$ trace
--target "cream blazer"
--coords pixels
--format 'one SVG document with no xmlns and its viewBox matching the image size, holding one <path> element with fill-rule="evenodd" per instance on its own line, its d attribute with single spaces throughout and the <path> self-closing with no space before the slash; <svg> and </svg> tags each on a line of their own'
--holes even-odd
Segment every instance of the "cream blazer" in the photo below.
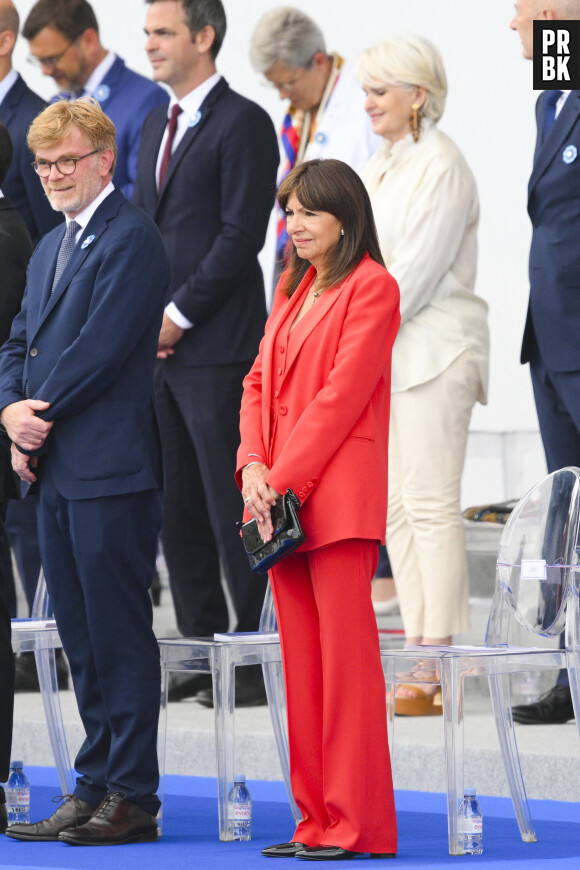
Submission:
<svg viewBox="0 0 580 870">
<path fill-rule="evenodd" d="M 395 394 L 426 382 L 441 374 L 465 349 L 473 352 L 481 374 L 480 403 L 487 400 L 489 342 L 487 323 L 487 304 L 474 293 L 477 255 L 478 196 L 474 178 L 464 158 L 454 143 L 431 122 L 424 118 L 420 139 L 416 144 L 410 134 L 392 145 L 384 139 L 362 174 L 372 202 L 381 250 L 386 266 L 399 285 L 401 297 L 401 327 L 394 346 L 392 366 L 392 389 Z"/>
</svg>

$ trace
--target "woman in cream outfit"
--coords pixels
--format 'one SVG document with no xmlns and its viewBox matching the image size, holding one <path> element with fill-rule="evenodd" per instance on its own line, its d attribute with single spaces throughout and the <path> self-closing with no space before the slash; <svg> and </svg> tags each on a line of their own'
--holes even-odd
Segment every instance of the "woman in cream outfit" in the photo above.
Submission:
<svg viewBox="0 0 580 870">
<path fill-rule="evenodd" d="M 400 286 L 402 323 L 393 351 L 392 392 L 389 458 L 388 546 L 408 644 L 450 644 L 452 635 L 468 629 L 468 576 L 460 502 L 460 488 L 471 410 L 476 401 L 486 402 L 488 353 L 487 304 L 474 293 L 477 253 L 478 198 L 474 177 L 456 145 L 436 126 L 444 108 L 447 86 L 443 64 L 437 49 L 423 37 L 393 38 L 365 51 L 359 59 L 358 74 L 366 94 L 366 108 L 376 133 L 384 138 L 362 174 L 371 198 L 384 262 Z M 441 711 L 437 687 L 411 684 L 397 689 L 396 713 L 418 715 Z"/>
</svg>

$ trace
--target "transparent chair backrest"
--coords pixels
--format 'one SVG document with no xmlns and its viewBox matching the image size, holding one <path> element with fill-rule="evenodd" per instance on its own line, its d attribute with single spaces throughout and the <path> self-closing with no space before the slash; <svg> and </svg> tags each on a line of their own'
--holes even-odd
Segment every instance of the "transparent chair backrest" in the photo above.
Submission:
<svg viewBox="0 0 580 870">
<path fill-rule="evenodd" d="M 262 632 L 277 632 L 277 624 L 272 593 L 270 583 L 268 583 L 260 619 L 259 630 Z"/>
<path fill-rule="evenodd" d="M 49 598 L 43 571 L 41 567 L 41 569 L 30 616 L 34 619 L 48 619 L 53 617 L 52 610 Z"/>
<path fill-rule="evenodd" d="M 512 513 L 503 532 L 498 552 L 496 580 L 496 597 L 502 596 L 521 625 L 535 634 L 552 637 L 561 633 L 565 626 L 567 598 L 575 591 L 579 557 L 577 552 L 580 512 L 580 469 L 569 467 L 554 472 L 533 487 L 520 501 Z M 502 633 L 498 626 L 489 625 L 488 632 L 498 641 Z M 495 607 L 492 611 L 497 617 L 499 608 Z"/>
</svg>

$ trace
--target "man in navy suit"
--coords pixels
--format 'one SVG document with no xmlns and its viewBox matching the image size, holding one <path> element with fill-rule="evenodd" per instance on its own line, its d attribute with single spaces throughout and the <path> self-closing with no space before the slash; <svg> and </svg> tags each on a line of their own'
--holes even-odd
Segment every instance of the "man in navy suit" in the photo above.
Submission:
<svg viewBox="0 0 580 870">
<path fill-rule="evenodd" d="M 266 111 L 233 91 L 217 71 L 215 61 L 226 31 L 226 17 L 220 0 L 151 0 L 146 19 L 147 50 L 155 78 L 173 89 L 168 113 L 163 107 L 150 114 L 143 131 L 134 201 L 155 219 L 166 244 L 172 266 L 170 297 L 160 334 L 157 391 L 166 470 L 163 541 L 179 630 L 185 635 L 208 635 L 228 629 L 228 612 L 220 578 L 220 562 L 233 600 L 237 631 L 257 630 L 265 591 L 265 579 L 251 574 L 235 524 L 241 517 L 243 505 L 233 477 L 239 436 L 239 412 L 243 380 L 256 354 L 266 318 L 263 278 L 258 261 L 275 195 L 278 151 L 275 129 Z M 265 703 L 260 668 L 242 668 L 238 677 L 235 697 L 238 704 Z M 171 699 L 193 693 L 211 705 L 211 690 L 198 679 L 190 679 L 182 691 L 172 686 Z"/>
<path fill-rule="evenodd" d="M 116 126 L 118 161 L 113 181 L 127 198 L 131 197 L 135 180 L 140 136 L 144 120 L 153 108 L 167 105 L 169 95 L 153 82 L 127 68 L 123 60 L 105 49 L 100 43 L 98 22 L 91 6 L 86 0 L 38 0 L 29 13 L 22 30 L 23 35 L 29 42 L 30 53 L 45 74 L 53 78 L 59 90 L 59 97 L 72 98 L 84 95 L 94 97 Z"/>
<path fill-rule="evenodd" d="M 19 29 L 19 16 L 11 0 L 0 0 L 0 120 L 7 126 L 14 145 L 15 157 L 8 171 L 3 187 L 5 194 L 9 196 L 22 217 L 35 244 L 46 233 L 63 221 L 62 215 L 52 209 L 31 166 L 33 158 L 26 143 L 26 135 L 31 122 L 45 107 L 46 103 L 28 87 L 22 78 L 12 67 L 12 56 Z"/>
<path fill-rule="evenodd" d="M 529 363 L 539 424 L 549 472 L 568 466 L 580 466 L 580 248 L 578 241 L 580 234 L 580 90 L 552 91 L 541 93 L 536 105 L 537 138 L 532 171 L 528 187 L 528 210 L 533 228 L 529 264 L 530 296 L 520 362 Z M 533 59 L 533 20 L 580 20 L 580 0 L 516 0 L 516 13 L 510 26 L 520 34 L 524 58 Z M 574 718 L 567 671 L 561 671 L 556 685 L 537 702 L 513 707 L 513 719 L 523 724 L 562 723 Z"/>
<path fill-rule="evenodd" d="M 148 591 L 154 574 L 157 538 L 161 517 L 162 455 L 154 403 L 153 370 L 170 268 L 159 232 L 152 221 L 128 201 L 112 184 L 116 150 L 114 125 L 94 101 L 85 99 L 53 103 L 33 122 L 27 138 L 47 197 L 66 216 L 66 229 L 58 227 L 42 239 L 30 260 L 23 306 L 0 353 L 0 421 L 10 441 L 13 466 L 23 482 L 23 494 L 30 486 L 37 490 L 39 542 L 49 595 L 70 667 L 86 738 L 74 762 L 78 775 L 75 791 L 48 820 L 10 827 L 7 835 L 24 840 L 55 840 L 84 845 L 119 844 L 157 839 L 158 771 L 156 748 L 160 682 L 159 651 L 152 628 L 152 606 Z"/>
</svg>

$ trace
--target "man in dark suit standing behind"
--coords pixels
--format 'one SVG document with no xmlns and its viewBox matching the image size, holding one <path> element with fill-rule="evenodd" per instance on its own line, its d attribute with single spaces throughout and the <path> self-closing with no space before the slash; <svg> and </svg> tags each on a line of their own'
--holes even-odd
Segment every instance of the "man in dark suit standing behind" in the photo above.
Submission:
<svg viewBox="0 0 580 870">
<path fill-rule="evenodd" d="M 580 250 L 578 242 L 580 235 L 580 91 L 549 90 L 541 93 L 536 105 L 537 136 L 533 167 L 528 186 L 528 210 L 533 226 L 529 265 L 530 296 L 520 362 L 529 362 L 537 414 L 549 472 L 568 466 L 580 466 Z M 580 0 L 516 0 L 516 13 L 510 26 L 519 33 L 525 59 L 533 59 L 533 20 L 580 20 Z M 574 717 L 567 671 L 560 671 L 556 685 L 538 701 L 512 708 L 514 721 L 524 724 L 549 724 L 564 723 Z"/>
<path fill-rule="evenodd" d="M 257 256 L 263 245 L 270 211 L 274 202 L 278 152 L 276 134 L 269 116 L 259 106 L 234 92 L 216 70 L 215 60 L 225 35 L 227 18 L 220 0 L 147 0 L 146 47 L 156 80 L 167 83 L 173 91 L 168 112 L 162 108 L 152 112 L 144 125 L 134 201 L 155 219 L 164 239 L 172 266 L 170 301 L 165 311 L 159 344 L 157 391 L 167 480 L 162 538 L 179 630 L 185 635 L 208 635 L 228 629 L 228 611 L 220 580 L 220 560 L 236 611 L 236 631 L 257 630 L 267 580 L 251 574 L 235 525 L 244 508 L 233 477 L 239 436 L 239 413 L 243 379 L 256 355 L 266 318 L 263 279 Z M 265 702 L 260 667 L 241 668 L 236 687 L 236 703 L 249 705 Z M 196 675 L 181 687 L 172 687 L 170 699 L 196 694 L 207 705 L 212 703 L 211 689 L 204 687 L 205 675 Z"/>
<path fill-rule="evenodd" d="M 153 368 L 170 268 L 159 232 L 153 223 L 112 185 L 116 151 L 114 125 L 93 100 L 84 99 L 50 105 L 33 123 L 27 138 L 36 158 L 35 167 L 51 203 L 66 215 L 66 228 L 58 227 L 42 239 L 30 260 L 23 306 L 0 353 L 0 421 L 11 442 L 12 465 L 22 480 L 23 495 L 31 485 L 37 490 L 39 543 L 49 595 L 70 668 L 86 738 L 76 757 L 77 782 L 75 790 L 48 820 L 10 826 L 7 835 L 21 840 L 58 840 L 77 845 L 113 845 L 157 839 L 158 769 L 156 749 L 160 680 L 159 653 L 152 627 L 152 606 L 148 591 L 154 574 L 157 538 L 161 519 L 162 456 L 153 395 Z"/>
<path fill-rule="evenodd" d="M 63 220 L 62 215 L 52 209 L 31 166 L 33 158 L 26 143 L 26 135 L 31 122 L 45 107 L 46 103 L 28 87 L 22 78 L 12 67 L 12 56 L 19 29 L 19 15 L 11 0 L 0 0 L 0 119 L 8 128 L 14 147 L 15 155 L 5 180 L 3 188 L 24 220 L 34 243 Z"/>
<path fill-rule="evenodd" d="M 3 195 L 2 186 L 13 157 L 13 147 L 9 132 L 4 124 L 0 123 L 0 273 L 2 277 L 0 284 L 0 347 L 8 337 L 12 321 L 20 307 L 26 279 L 26 268 L 32 252 L 32 244 L 27 228 L 9 198 Z M 14 658 L 11 645 L 11 628 L 6 591 L 13 591 L 10 550 L 4 529 L 6 506 L 9 498 L 15 495 L 12 469 L 8 450 L 0 443 L 0 782 L 6 782 L 9 774 L 12 734 L 14 686 Z M 0 785 L 0 832 L 5 830 L 7 822 L 4 790 Z"/>
</svg>

